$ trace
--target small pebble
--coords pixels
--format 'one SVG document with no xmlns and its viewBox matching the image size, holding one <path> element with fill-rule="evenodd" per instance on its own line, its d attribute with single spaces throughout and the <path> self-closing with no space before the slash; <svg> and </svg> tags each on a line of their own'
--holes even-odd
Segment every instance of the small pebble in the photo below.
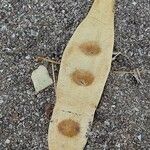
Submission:
<svg viewBox="0 0 150 150">
<path fill-rule="evenodd" d="M 138 4 L 134 1 L 131 3 L 134 5 Z"/>
<path fill-rule="evenodd" d="M 9 144 L 10 142 L 10 140 L 8 139 L 6 139 L 5 144 Z"/>
<path fill-rule="evenodd" d="M 117 106 L 113 105 L 110 107 L 114 108 Z"/>
<path fill-rule="evenodd" d="M 136 137 L 140 140 L 138 141 L 141 141 L 142 137 L 143 136 L 139 135 Z"/>
<path fill-rule="evenodd" d="M 0 104 L 1 104 L 5 101 L 2 100 L 0 100 Z"/>
<path fill-rule="evenodd" d="M 110 124 L 110 122 L 106 120 L 104 123 L 105 123 L 105 125 L 109 126 Z"/>
<path fill-rule="evenodd" d="M 28 60 L 31 58 L 31 57 L 29 55 L 24 58 Z"/>
</svg>

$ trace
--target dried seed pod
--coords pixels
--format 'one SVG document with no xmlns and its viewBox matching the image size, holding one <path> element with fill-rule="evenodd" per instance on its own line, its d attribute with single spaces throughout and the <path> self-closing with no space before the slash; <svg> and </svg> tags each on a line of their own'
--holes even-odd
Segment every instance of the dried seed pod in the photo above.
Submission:
<svg viewBox="0 0 150 150">
<path fill-rule="evenodd" d="M 97 106 L 99 102 L 100 96 L 101 96 L 109 73 L 111 65 L 113 48 L 114 40 L 114 15 L 113 10 L 114 4 L 113 0 L 95 0 L 91 9 L 88 15 L 83 22 L 79 25 L 67 46 L 64 52 L 63 57 L 61 63 L 57 86 L 57 95 L 56 104 L 53 113 L 49 128 L 48 138 L 49 150 L 83 150 L 87 141 L 87 133 L 89 130 L 89 123 L 93 122 L 94 113 Z"/>
</svg>

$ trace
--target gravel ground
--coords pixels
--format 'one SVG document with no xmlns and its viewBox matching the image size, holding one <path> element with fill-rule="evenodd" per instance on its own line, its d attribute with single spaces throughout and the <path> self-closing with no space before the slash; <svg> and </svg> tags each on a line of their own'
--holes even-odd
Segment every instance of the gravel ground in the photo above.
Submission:
<svg viewBox="0 0 150 150">
<path fill-rule="evenodd" d="M 0 60 L 1 64 L 0 68 L 1 76 L 0 117 L 0 150 L 47 150 L 47 131 L 55 100 L 55 91 L 53 85 L 38 94 L 35 94 L 31 78 L 31 72 L 43 63 L 49 70 L 51 76 L 51 66 L 46 63 L 33 61 L 36 56 L 47 56 L 56 60 L 60 60 L 64 49 L 71 36 L 78 25 L 86 15 L 92 3 L 90 0 L 70 0 L 66 1 L 60 0 L 0 0 L 0 44 L 1 56 Z M 148 35 L 150 34 L 150 24 L 149 20 L 150 12 L 149 0 L 116 0 L 115 35 L 115 44 L 114 51 L 122 53 L 113 61 L 111 71 L 100 103 L 96 112 L 94 121 L 85 150 L 146 150 L 150 149 L 150 51 Z M 58 74 L 59 66 L 55 66 L 55 73 Z M 140 71 L 140 76 L 136 73 Z"/>
</svg>

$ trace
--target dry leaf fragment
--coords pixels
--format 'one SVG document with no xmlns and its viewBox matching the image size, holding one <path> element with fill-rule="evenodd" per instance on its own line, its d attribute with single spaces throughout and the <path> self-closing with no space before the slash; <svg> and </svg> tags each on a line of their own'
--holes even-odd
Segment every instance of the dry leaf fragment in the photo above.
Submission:
<svg viewBox="0 0 150 150">
<path fill-rule="evenodd" d="M 39 69 L 37 69 L 32 72 L 32 76 L 31 76 L 34 86 L 36 92 L 38 92 L 44 89 L 53 83 L 52 79 L 51 79 L 45 66 L 42 65 L 37 68 Z"/>
</svg>

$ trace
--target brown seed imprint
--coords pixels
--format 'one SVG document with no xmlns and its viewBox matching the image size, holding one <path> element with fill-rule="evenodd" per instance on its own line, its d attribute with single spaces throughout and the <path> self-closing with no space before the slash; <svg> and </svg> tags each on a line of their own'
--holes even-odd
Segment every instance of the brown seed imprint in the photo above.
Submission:
<svg viewBox="0 0 150 150">
<path fill-rule="evenodd" d="M 88 86 L 92 84 L 94 80 L 94 76 L 88 71 L 82 70 L 75 70 L 77 71 L 73 72 L 72 77 L 72 79 L 77 85 L 82 86 Z"/>
<path fill-rule="evenodd" d="M 90 41 L 85 43 L 84 43 L 79 46 L 79 47 L 84 54 L 92 56 L 99 54 L 101 51 L 101 50 L 98 44 L 96 43 L 98 42 Z"/>
<path fill-rule="evenodd" d="M 76 122 L 71 119 L 67 119 L 62 121 L 58 124 L 58 128 L 59 132 L 65 136 L 69 137 L 73 137 L 77 135 L 80 131 L 80 127 L 78 122 Z"/>
</svg>

